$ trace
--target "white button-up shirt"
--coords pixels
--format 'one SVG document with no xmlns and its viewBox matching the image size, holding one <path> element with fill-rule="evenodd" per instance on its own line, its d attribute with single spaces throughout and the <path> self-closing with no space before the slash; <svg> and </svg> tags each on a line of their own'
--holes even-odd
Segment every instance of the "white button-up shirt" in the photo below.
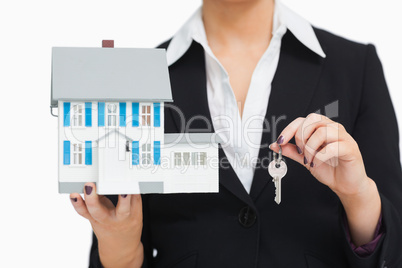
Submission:
<svg viewBox="0 0 402 268">
<path fill-rule="evenodd" d="M 229 75 L 210 49 L 203 23 L 201 6 L 174 36 L 167 50 L 167 57 L 168 65 L 172 64 L 182 57 L 194 40 L 203 46 L 205 53 L 208 104 L 214 129 L 223 141 L 222 147 L 231 165 L 247 192 L 250 192 L 261 141 L 264 119 L 266 114 L 272 81 L 277 68 L 280 54 L 281 40 L 286 31 L 290 30 L 296 38 L 308 48 L 322 57 L 326 57 L 310 23 L 292 11 L 277 0 L 275 4 L 273 23 L 272 39 L 267 49 L 259 61 L 252 75 L 241 118 L 237 102 L 229 81 Z"/>
</svg>

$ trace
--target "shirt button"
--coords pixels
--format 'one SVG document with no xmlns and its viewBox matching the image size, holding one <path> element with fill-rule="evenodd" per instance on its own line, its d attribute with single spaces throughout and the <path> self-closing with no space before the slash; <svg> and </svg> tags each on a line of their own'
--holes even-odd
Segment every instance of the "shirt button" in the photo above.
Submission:
<svg viewBox="0 0 402 268">
<path fill-rule="evenodd" d="M 251 227 L 256 221 L 257 216 L 255 211 L 251 208 L 248 205 L 240 210 L 239 216 L 239 220 L 240 224 L 247 228 Z"/>
</svg>

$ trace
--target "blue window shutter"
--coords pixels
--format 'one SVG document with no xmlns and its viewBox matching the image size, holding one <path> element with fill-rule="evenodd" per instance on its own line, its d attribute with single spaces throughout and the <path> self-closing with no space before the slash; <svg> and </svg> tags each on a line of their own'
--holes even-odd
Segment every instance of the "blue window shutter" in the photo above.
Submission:
<svg viewBox="0 0 402 268">
<path fill-rule="evenodd" d="M 70 141 L 64 141 L 63 148 L 63 164 L 66 165 L 70 165 Z"/>
<path fill-rule="evenodd" d="M 85 126 L 87 127 L 91 127 L 92 125 L 92 103 L 90 102 L 86 102 L 85 105 Z"/>
<path fill-rule="evenodd" d="M 105 122 L 105 103 L 103 102 L 99 102 L 98 105 L 98 126 L 104 126 Z"/>
<path fill-rule="evenodd" d="M 132 165 L 138 165 L 139 163 L 139 142 L 137 141 L 133 141 L 132 144 Z"/>
<path fill-rule="evenodd" d="M 70 102 L 64 102 L 63 106 L 64 114 L 64 127 L 66 127 L 70 126 Z"/>
<path fill-rule="evenodd" d="M 90 141 L 85 141 L 85 165 L 92 165 L 92 142 Z"/>
<path fill-rule="evenodd" d="M 122 103 L 119 103 L 120 122 L 120 126 L 123 127 L 127 126 L 126 125 L 126 103 L 120 102 Z"/>
<path fill-rule="evenodd" d="M 154 103 L 154 127 L 160 127 L 160 103 Z"/>
<path fill-rule="evenodd" d="M 154 165 L 160 165 L 160 141 L 154 141 Z"/>
<path fill-rule="evenodd" d="M 139 103 L 134 103 L 133 101 L 132 106 L 132 126 L 134 127 L 138 127 L 139 125 Z"/>
</svg>

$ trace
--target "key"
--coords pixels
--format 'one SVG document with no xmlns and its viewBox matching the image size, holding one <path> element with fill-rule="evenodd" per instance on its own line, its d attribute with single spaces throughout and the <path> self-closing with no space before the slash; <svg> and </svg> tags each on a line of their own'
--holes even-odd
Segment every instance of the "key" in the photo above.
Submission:
<svg viewBox="0 0 402 268">
<path fill-rule="evenodd" d="M 275 159 L 269 164 L 268 169 L 269 174 L 273 177 L 273 181 L 275 186 L 275 199 L 274 199 L 277 204 L 281 204 L 281 182 L 282 178 L 286 175 L 287 171 L 287 167 L 286 163 L 282 160 L 279 160 L 279 162 Z"/>
</svg>

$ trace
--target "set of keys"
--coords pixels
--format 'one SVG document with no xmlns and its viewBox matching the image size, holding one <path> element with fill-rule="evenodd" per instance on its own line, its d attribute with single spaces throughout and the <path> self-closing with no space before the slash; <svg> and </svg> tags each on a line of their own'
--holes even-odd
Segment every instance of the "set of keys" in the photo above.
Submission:
<svg viewBox="0 0 402 268">
<path fill-rule="evenodd" d="M 274 151 L 273 154 L 273 161 L 271 161 L 268 167 L 268 171 L 271 177 L 273 177 L 273 181 L 275 186 L 275 199 L 274 197 L 275 202 L 279 205 L 281 202 L 281 182 L 282 178 L 286 175 L 287 171 L 287 167 L 286 163 L 282 160 L 282 149 L 280 145 L 279 146 L 279 155 L 277 155 Z"/>
</svg>

